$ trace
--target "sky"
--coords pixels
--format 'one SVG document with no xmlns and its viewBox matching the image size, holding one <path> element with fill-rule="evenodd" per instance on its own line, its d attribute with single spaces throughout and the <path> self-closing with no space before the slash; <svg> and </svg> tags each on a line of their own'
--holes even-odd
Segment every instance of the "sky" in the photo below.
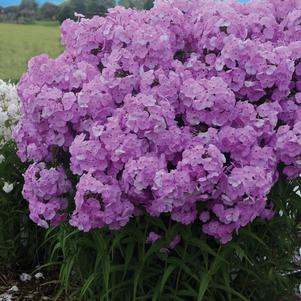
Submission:
<svg viewBox="0 0 301 301">
<path fill-rule="evenodd" d="M 21 2 L 21 0 L 0 0 L 0 6 L 4 6 L 19 5 Z M 63 2 L 65 0 L 38 0 L 36 1 L 40 4 L 42 4 L 46 2 L 56 3 L 58 4 Z"/>
</svg>

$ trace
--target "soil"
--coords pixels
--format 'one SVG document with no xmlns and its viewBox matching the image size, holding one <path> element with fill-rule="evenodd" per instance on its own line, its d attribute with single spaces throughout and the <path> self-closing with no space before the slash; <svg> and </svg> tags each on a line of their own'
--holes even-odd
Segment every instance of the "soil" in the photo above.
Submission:
<svg viewBox="0 0 301 301">
<path fill-rule="evenodd" d="M 9 267 L 0 267 L 0 301 L 54 301 L 52 300 L 61 301 L 67 300 L 67 298 L 63 296 L 55 298 L 58 292 L 58 288 L 57 283 L 58 275 L 54 273 L 50 275 L 42 275 L 45 277 L 37 279 L 34 277 L 35 273 L 31 274 L 30 272 L 26 271 L 14 271 Z M 23 273 L 27 273 L 33 277 L 30 281 L 22 282 L 20 279 L 20 275 Z"/>
</svg>

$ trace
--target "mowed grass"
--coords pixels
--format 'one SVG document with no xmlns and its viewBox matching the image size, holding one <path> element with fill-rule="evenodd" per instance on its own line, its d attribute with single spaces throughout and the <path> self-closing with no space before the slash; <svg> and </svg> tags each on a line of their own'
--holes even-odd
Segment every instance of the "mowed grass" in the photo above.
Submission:
<svg viewBox="0 0 301 301">
<path fill-rule="evenodd" d="M 45 24 L 21 25 L 17 24 L 8 24 L 0 23 L 0 78 L 6 81 L 10 80 L 16 82 L 20 79 L 21 75 L 26 71 L 28 60 L 37 55 L 44 53 L 48 54 L 51 57 L 57 57 L 63 50 L 60 44 L 60 33 L 58 24 L 54 23 L 50 26 Z"/>
</svg>

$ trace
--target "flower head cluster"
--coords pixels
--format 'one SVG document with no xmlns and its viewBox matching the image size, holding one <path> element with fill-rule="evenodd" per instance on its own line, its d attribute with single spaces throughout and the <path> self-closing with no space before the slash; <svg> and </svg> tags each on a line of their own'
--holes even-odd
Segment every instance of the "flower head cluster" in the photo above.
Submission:
<svg viewBox="0 0 301 301">
<path fill-rule="evenodd" d="M 110 179 L 107 177 L 99 176 L 101 177 L 94 176 L 89 173 L 82 176 L 76 188 L 77 192 L 75 198 L 76 209 L 71 217 L 70 224 L 79 228 L 80 230 L 87 231 L 94 228 L 107 226 L 111 229 L 118 229 L 123 226 L 126 225 L 130 218 L 133 214 L 134 208 L 133 204 L 126 198 L 122 197 L 122 192 L 116 180 Z"/>
<path fill-rule="evenodd" d="M 20 159 L 38 162 L 58 162 L 62 157 L 79 180 L 76 188 L 75 209 L 70 218 L 70 224 L 85 231 L 95 228 L 107 227 L 117 229 L 125 225 L 132 216 L 144 214 L 155 216 L 168 213 L 172 220 L 185 224 L 199 221 L 204 232 L 226 243 L 232 238 L 232 234 L 258 217 L 271 218 L 273 214 L 266 197 L 282 172 L 291 178 L 301 172 L 301 2 L 297 0 L 284 1 L 278 0 L 252 1 L 247 6 L 234 1 L 198 0 L 157 0 L 151 11 L 139 11 L 118 7 L 111 9 L 106 17 L 82 18 L 77 22 L 66 20 L 61 27 L 64 53 L 54 60 L 43 54 L 30 60 L 28 71 L 17 86 L 22 102 L 22 118 L 14 132 Z M 44 163 L 31 165 L 25 176 L 24 196 L 30 203 L 32 217 L 36 222 L 44 225 L 44 220 L 55 220 L 65 206 L 61 195 L 70 189 L 61 169 L 46 170 Z"/>
<path fill-rule="evenodd" d="M 22 194 L 29 204 L 30 217 L 34 222 L 43 227 L 48 228 L 48 221 L 52 224 L 58 224 L 66 218 L 66 213 L 62 212 L 67 208 L 68 203 L 64 195 L 71 190 L 71 183 L 66 178 L 66 176 L 62 167 L 48 169 L 45 163 L 35 163 L 30 165 L 24 175 L 25 181 Z"/>
<path fill-rule="evenodd" d="M 11 139 L 12 132 L 13 128 L 19 119 L 20 117 L 20 101 L 17 92 L 16 88 L 13 84 L 4 82 L 5 81 L 0 80 L 0 146 L 4 144 L 7 141 Z"/>
</svg>

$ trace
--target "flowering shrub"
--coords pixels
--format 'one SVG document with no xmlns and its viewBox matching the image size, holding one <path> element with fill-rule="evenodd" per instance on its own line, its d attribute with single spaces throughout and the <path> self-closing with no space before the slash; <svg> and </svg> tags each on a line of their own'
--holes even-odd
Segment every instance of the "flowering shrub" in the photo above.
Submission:
<svg viewBox="0 0 301 301">
<path fill-rule="evenodd" d="M 0 80 L 0 164 L 6 159 L 2 153 L 2 149 L 6 143 L 12 139 L 12 131 L 20 117 L 20 100 L 18 96 L 16 88 L 13 84 L 4 82 L 5 81 Z M 12 183 L 7 182 L 2 178 L 0 177 L 0 187 L 5 193 L 9 193 L 13 190 L 14 186 Z"/>
<path fill-rule="evenodd" d="M 111 229 L 118 229 L 127 224 L 131 217 L 143 214 L 158 216 L 168 212 L 172 220 L 185 224 L 200 221 L 204 232 L 225 243 L 232 239 L 232 234 L 258 217 L 270 218 L 274 215 L 267 196 L 281 174 L 293 179 L 301 172 L 301 2 L 297 0 L 283 1 L 279 0 L 255 1 L 245 5 L 230 1 L 202 0 L 158 0 L 150 11 L 139 11 L 118 7 L 111 9 L 106 17 L 83 18 L 80 22 L 65 21 L 61 28 L 64 53 L 54 60 L 44 55 L 31 59 L 28 71 L 19 82 L 18 89 L 22 102 L 22 117 L 14 132 L 20 159 L 36 161 L 25 174 L 24 197 L 30 202 L 31 218 L 42 226 L 61 221 L 67 206 L 64 195 L 72 188 L 62 168 L 71 169 L 73 186 L 75 190 L 75 209 L 69 219 L 70 224 L 84 231 L 107 226 Z"/>
<path fill-rule="evenodd" d="M 6 83 L 0 79 L 0 147 L 4 145 L 4 143 L 11 139 L 12 131 L 13 128 L 19 119 L 20 117 L 20 101 L 17 92 L 16 87 L 12 84 Z M 0 162 L 2 157 L 0 156 Z"/>
</svg>

